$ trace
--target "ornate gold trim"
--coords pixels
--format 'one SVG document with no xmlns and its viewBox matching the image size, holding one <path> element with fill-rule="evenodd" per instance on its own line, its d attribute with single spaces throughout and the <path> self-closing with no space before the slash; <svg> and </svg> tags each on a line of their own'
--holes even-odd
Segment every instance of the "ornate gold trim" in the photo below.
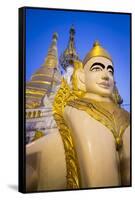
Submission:
<svg viewBox="0 0 135 200">
<path fill-rule="evenodd" d="M 129 113 L 126 111 L 118 107 L 116 104 L 112 103 L 98 102 L 91 100 L 78 98 L 78 99 L 68 102 L 67 105 L 74 107 L 80 110 L 86 111 L 89 115 L 95 119 L 100 122 L 109 129 L 112 133 L 115 139 L 116 143 L 116 149 L 119 150 L 122 146 L 122 137 L 125 130 L 128 126 L 130 122 Z"/>
<path fill-rule="evenodd" d="M 54 118 L 56 121 L 57 125 L 59 129 L 60 135 L 61 135 L 64 146 L 65 151 L 65 155 L 67 171 L 67 188 L 70 189 L 80 188 L 81 186 L 81 181 L 79 169 L 78 161 L 76 152 L 74 146 L 73 141 L 70 130 L 66 124 L 63 117 L 64 108 L 69 100 L 73 100 L 75 97 L 72 93 L 69 87 L 64 79 L 63 78 L 61 86 L 57 93 L 55 97 L 53 108 L 53 112 Z"/>
</svg>

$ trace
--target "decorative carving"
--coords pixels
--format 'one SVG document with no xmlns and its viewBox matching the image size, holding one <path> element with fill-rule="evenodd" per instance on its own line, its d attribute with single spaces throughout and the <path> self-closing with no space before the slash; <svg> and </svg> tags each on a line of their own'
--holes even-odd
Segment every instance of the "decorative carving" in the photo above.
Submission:
<svg viewBox="0 0 135 200">
<path fill-rule="evenodd" d="M 66 106 L 68 101 L 74 100 L 76 97 L 72 92 L 66 81 L 63 78 L 61 86 L 56 95 L 53 107 L 53 111 L 54 117 L 56 121 L 60 133 L 63 141 L 65 151 L 65 155 L 67 171 L 67 188 L 71 189 L 72 188 L 80 188 L 81 181 L 80 180 L 79 169 L 77 157 L 74 147 L 73 142 L 71 135 L 70 129 L 68 127 L 65 123 L 63 116 L 63 112 L 65 107 Z"/>
<path fill-rule="evenodd" d="M 83 99 L 84 98 L 79 98 L 71 102 L 70 100 L 67 104 L 68 105 L 74 107 L 80 110 L 86 111 L 89 115 L 95 119 L 100 122 L 109 129 L 112 133 L 115 139 L 116 143 L 116 150 L 119 150 L 122 146 L 122 136 L 125 130 L 128 126 L 130 122 L 130 120 L 129 113 L 122 109 L 117 106 L 116 104 L 104 102 L 97 102 L 93 100 Z"/>
</svg>

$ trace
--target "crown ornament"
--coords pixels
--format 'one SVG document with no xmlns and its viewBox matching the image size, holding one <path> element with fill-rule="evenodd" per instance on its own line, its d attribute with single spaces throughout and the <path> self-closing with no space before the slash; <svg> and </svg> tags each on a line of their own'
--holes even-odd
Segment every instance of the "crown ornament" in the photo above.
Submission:
<svg viewBox="0 0 135 200">
<path fill-rule="evenodd" d="M 92 48 L 86 56 L 83 61 L 83 67 L 91 58 L 96 57 L 104 57 L 108 59 L 112 62 L 113 62 L 111 57 L 109 53 L 100 45 L 99 41 L 96 40 L 94 43 Z"/>
</svg>

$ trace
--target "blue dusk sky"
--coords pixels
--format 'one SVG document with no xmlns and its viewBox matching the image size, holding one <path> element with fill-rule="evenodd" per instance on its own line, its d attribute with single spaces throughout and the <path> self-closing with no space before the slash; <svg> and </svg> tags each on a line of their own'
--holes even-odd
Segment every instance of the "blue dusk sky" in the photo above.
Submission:
<svg viewBox="0 0 135 200">
<path fill-rule="evenodd" d="M 125 14 L 97 12 L 66 11 L 60 10 L 54 10 L 38 9 L 27 8 L 26 11 L 26 81 L 30 80 L 31 75 L 42 65 L 47 54 L 49 46 L 50 46 L 53 33 L 56 32 L 58 33 L 58 55 L 60 56 L 67 46 L 69 38 L 69 30 L 73 23 L 76 32 L 75 37 L 76 50 L 81 60 L 83 60 L 86 55 L 92 47 L 94 41 L 98 40 L 105 49 L 109 52 L 112 57 L 114 63 L 115 77 L 116 83 L 119 91 L 124 101 L 123 104 L 130 104 L 130 14 Z M 129 110 L 129 107 L 125 107 L 125 108 Z"/>
</svg>

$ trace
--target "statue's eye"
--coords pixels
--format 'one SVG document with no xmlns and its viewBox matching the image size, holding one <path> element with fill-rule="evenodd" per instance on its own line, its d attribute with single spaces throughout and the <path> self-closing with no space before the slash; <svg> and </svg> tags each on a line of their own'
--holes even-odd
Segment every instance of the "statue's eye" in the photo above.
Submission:
<svg viewBox="0 0 135 200">
<path fill-rule="evenodd" d="M 93 68 L 89 70 L 95 72 L 97 71 L 99 71 L 103 70 L 99 67 L 93 67 Z"/>
<path fill-rule="evenodd" d="M 114 70 L 112 65 L 108 65 L 107 68 L 108 72 L 113 76 L 114 74 Z"/>
<path fill-rule="evenodd" d="M 114 73 L 112 70 L 108 70 L 108 71 L 112 76 Z"/>
</svg>

